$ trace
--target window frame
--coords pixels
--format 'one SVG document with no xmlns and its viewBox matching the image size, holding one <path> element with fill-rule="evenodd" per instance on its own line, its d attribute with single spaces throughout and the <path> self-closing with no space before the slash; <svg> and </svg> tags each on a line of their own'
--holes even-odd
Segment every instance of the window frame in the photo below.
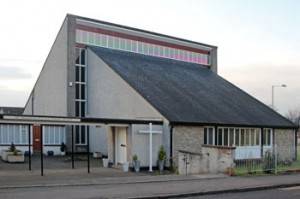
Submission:
<svg viewBox="0 0 300 199">
<path fill-rule="evenodd" d="M 91 45 L 120 50 L 137 53 L 158 57 L 162 57 L 170 59 L 205 65 L 210 65 L 210 58 L 209 54 L 207 54 L 186 50 L 179 49 L 172 47 L 168 47 L 167 45 L 163 45 L 131 39 L 101 33 L 97 33 L 89 31 L 84 30 L 76 29 L 76 42 L 79 43 Z M 123 44 L 124 41 L 124 47 Z"/>
<path fill-rule="evenodd" d="M 206 128 L 205 126 L 203 130 L 204 134 L 204 144 L 207 145 L 215 145 L 215 128 L 210 126 L 206 126 Z M 210 136 L 208 135 L 212 134 L 212 139 L 210 144 Z M 212 131 L 209 130 L 213 129 L 212 130 Z"/>
</svg>

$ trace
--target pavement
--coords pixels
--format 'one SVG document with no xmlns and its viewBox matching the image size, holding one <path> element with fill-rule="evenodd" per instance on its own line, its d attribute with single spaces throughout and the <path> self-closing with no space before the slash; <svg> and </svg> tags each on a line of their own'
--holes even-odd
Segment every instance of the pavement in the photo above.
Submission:
<svg viewBox="0 0 300 199">
<path fill-rule="evenodd" d="M 7 189 L 25 188 L 44 187 L 80 186 L 103 185 L 137 184 L 146 183 L 166 182 L 177 181 L 190 181 L 204 179 L 214 179 L 225 178 L 228 176 L 221 174 L 197 175 L 192 176 L 176 175 L 172 174 L 160 175 L 156 172 L 150 173 L 146 171 L 141 172 L 137 173 L 133 172 L 123 172 L 122 170 L 114 168 L 92 168 L 90 174 L 88 174 L 86 169 L 50 170 L 44 170 L 45 176 L 40 176 L 40 171 L 16 171 L 13 173 L 9 172 L 5 174 L 0 172 L 0 190 Z"/>
<path fill-rule="evenodd" d="M 230 177 L 223 175 L 193 175 L 189 176 L 169 175 L 148 175 L 144 173 L 137 175 L 133 173 L 127 173 L 128 175 L 121 177 L 117 175 L 114 177 L 103 177 L 101 173 L 94 172 L 90 174 L 80 170 L 72 171 L 62 173 L 58 172 L 48 172 L 48 175 L 42 177 L 37 174 L 26 175 L 0 176 L 0 198 L 30 198 L 34 197 L 51 198 L 171 198 L 188 197 L 208 195 L 219 194 L 254 191 L 288 187 L 300 186 L 300 174 L 284 175 L 248 176 L 250 177 Z"/>
</svg>

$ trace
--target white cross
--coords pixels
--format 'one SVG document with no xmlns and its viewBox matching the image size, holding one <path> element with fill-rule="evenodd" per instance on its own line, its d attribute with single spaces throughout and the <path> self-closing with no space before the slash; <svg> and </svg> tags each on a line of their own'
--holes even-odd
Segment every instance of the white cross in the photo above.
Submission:
<svg viewBox="0 0 300 199">
<path fill-rule="evenodd" d="M 152 128 L 152 123 L 149 123 L 149 130 L 140 130 L 139 133 L 149 133 L 149 172 L 152 172 L 152 135 L 153 133 L 157 134 L 161 134 L 163 132 L 161 131 L 153 131 Z"/>
</svg>

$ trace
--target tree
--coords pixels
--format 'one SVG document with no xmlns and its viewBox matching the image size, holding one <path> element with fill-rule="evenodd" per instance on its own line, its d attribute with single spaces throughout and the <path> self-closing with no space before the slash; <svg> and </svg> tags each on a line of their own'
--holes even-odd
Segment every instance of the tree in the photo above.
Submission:
<svg viewBox="0 0 300 199">
<path fill-rule="evenodd" d="M 287 118 L 297 125 L 299 125 L 300 119 L 300 106 L 299 108 L 291 109 L 290 109 L 286 115 Z"/>
</svg>

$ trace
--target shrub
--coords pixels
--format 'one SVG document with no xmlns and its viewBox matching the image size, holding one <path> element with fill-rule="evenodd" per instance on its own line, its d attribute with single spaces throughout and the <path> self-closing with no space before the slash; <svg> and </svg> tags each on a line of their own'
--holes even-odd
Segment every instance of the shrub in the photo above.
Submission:
<svg viewBox="0 0 300 199">
<path fill-rule="evenodd" d="M 9 149 L 10 152 L 15 152 L 16 150 L 16 148 L 13 142 L 12 142 Z"/>
<path fill-rule="evenodd" d="M 166 159 L 166 153 L 163 146 L 160 146 L 160 148 L 158 154 L 158 158 L 161 162 L 162 161 Z"/>
<path fill-rule="evenodd" d="M 133 161 L 137 161 L 138 160 L 138 156 L 136 155 L 137 154 L 133 155 Z"/>
</svg>

